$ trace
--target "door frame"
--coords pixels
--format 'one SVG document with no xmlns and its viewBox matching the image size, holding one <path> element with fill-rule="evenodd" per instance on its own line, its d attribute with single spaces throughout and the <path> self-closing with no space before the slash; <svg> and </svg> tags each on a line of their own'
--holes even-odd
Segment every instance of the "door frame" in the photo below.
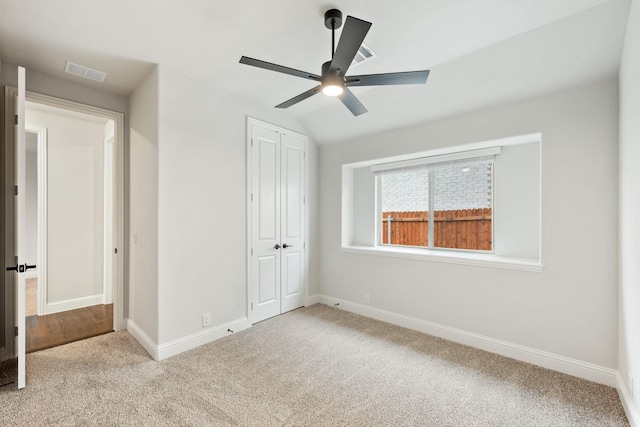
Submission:
<svg viewBox="0 0 640 427">
<path fill-rule="evenodd" d="M 125 253 L 124 224 L 124 138 L 125 133 L 124 124 L 124 113 L 117 112 L 76 102 L 28 91 L 26 91 L 26 101 L 36 103 L 100 117 L 111 120 L 116 124 L 113 137 L 114 148 L 112 237 L 113 247 L 112 261 L 113 281 L 113 328 L 117 331 L 126 329 L 126 322 L 124 308 L 124 265 Z M 5 106 L 3 119 L 5 123 L 5 141 L 13 141 L 13 129 L 10 125 L 13 114 L 12 96 L 17 93 L 17 89 L 7 86 L 5 90 Z M 14 311 L 12 303 L 7 314 L 7 319 L 12 319 Z M 14 325 L 5 325 L 6 333 L 12 333 Z M 15 354 L 15 348 L 7 348 L 7 354 Z M 6 205 L 6 209 L 13 208 L 12 202 L 10 207 Z"/>
<path fill-rule="evenodd" d="M 48 129 L 39 127 L 25 126 L 25 132 L 37 134 L 37 189 L 38 193 L 37 202 L 37 224 L 38 228 L 37 241 L 37 268 L 36 270 L 38 283 L 37 290 L 37 314 L 40 315 L 46 314 L 46 299 L 43 290 L 47 290 L 47 259 L 46 255 L 47 239 L 47 179 L 46 181 L 47 171 L 48 139 Z"/>
<path fill-rule="evenodd" d="M 298 137 L 304 139 L 304 149 L 305 155 L 303 159 L 305 175 L 304 182 L 304 188 L 305 200 L 308 196 L 309 192 L 309 173 L 308 162 L 306 154 L 308 150 L 308 136 L 282 127 L 247 116 L 246 127 L 246 224 L 247 233 L 246 260 L 247 283 L 246 281 L 247 303 L 246 309 L 248 326 L 253 325 L 252 316 L 252 297 L 253 293 L 252 284 L 253 275 L 252 266 L 252 245 L 253 241 L 252 212 L 252 203 L 253 199 L 252 188 L 252 126 L 256 125 L 279 132 L 297 136 Z M 303 292 L 305 296 L 305 305 L 307 304 L 309 289 L 309 248 L 305 243 Z M 305 242 L 309 240 L 309 203 L 304 202 L 304 224 Z"/>
</svg>

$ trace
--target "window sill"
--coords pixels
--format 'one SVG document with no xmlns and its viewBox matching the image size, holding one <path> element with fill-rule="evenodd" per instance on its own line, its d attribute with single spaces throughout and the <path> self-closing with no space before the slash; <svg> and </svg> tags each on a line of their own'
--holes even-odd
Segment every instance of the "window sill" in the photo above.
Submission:
<svg viewBox="0 0 640 427">
<path fill-rule="evenodd" d="M 540 272 L 544 269 L 542 263 L 537 260 L 527 259 L 512 258 L 490 254 L 481 254 L 462 252 L 431 250 L 397 247 L 349 246 L 344 246 L 340 249 L 344 252 L 359 254 L 411 259 L 467 265 L 533 272 Z"/>
</svg>

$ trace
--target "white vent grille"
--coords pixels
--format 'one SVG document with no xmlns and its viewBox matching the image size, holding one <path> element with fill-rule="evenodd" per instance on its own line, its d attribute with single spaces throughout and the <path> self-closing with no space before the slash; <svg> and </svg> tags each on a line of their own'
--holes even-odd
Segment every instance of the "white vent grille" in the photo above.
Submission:
<svg viewBox="0 0 640 427">
<path fill-rule="evenodd" d="M 102 83 L 103 83 L 107 76 L 107 73 L 97 70 L 81 65 L 67 61 L 65 67 L 65 72 L 81 77 Z"/>
<path fill-rule="evenodd" d="M 363 62 L 374 58 L 377 56 L 368 46 L 363 43 L 358 50 L 351 64 L 351 66 L 357 65 Z"/>
</svg>

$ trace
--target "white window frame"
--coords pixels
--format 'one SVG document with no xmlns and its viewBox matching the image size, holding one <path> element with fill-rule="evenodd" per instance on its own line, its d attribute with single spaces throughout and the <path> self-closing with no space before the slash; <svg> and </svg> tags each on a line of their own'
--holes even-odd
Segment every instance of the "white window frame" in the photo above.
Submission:
<svg viewBox="0 0 640 427">
<path fill-rule="evenodd" d="M 493 172 L 495 165 L 495 156 L 500 154 L 500 147 L 493 147 L 487 149 L 456 153 L 449 155 L 427 157 L 403 162 L 375 165 L 371 167 L 371 171 L 376 173 L 376 216 L 375 237 L 376 247 L 400 247 L 413 248 L 417 250 L 437 250 L 492 254 L 494 253 L 494 223 L 493 212 L 494 198 L 492 192 L 491 201 L 492 216 L 491 227 L 492 250 L 486 250 L 440 247 L 435 247 L 435 185 L 434 172 L 438 167 L 449 166 L 480 162 L 484 160 L 492 162 L 491 175 L 491 188 L 493 188 Z M 428 210 L 429 214 L 428 229 L 428 246 L 417 246 L 393 244 L 383 244 L 382 228 L 382 177 L 386 172 L 394 173 L 411 170 L 426 170 L 428 174 Z M 406 165 L 398 168 L 398 163 Z"/>
</svg>

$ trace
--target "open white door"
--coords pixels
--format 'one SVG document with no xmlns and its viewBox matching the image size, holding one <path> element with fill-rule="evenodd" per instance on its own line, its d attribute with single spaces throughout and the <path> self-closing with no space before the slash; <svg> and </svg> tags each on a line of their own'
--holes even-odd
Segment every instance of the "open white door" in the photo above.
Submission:
<svg viewBox="0 0 640 427">
<path fill-rule="evenodd" d="M 25 270 L 36 267 L 26 265 L 26 242 L 25 217 L 26 213 L 25 202 L 25 193 L 26 189 L 25 180 L 26 160 L 25 125 L 25 71 L 24 67 L 18 67 L 18 95 L 15 101 L 15 112 L 16 116 L 14 133 L 15 147 L 15 220 L 14 224 L 15 230 L 15 266 L 7 268 L 15 270 L 14 277 L 16 302 L 15 307 L 15 319 L 17 330 L 16 344 L 18 364 L 18 372 L 17 385 L 18 389 L 24 388 L 26 383 L 26 356 L 25 325 Z"/>
</svg>

